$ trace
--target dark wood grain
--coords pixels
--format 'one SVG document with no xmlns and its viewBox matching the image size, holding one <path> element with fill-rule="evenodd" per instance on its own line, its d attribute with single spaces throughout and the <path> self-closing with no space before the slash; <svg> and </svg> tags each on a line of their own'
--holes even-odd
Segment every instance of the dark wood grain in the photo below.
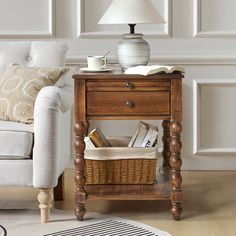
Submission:
<svg viewBox="0 0 236 236">
<path fill-rule="evenodd" d="M 181 78 L 171 79 L 171 118 L 172 120 L 181 121 L 182 119 L 182 80 Z"/>
<path fill-rule="evenodd" d="M 162 73 L 158 74 L 150 75 L 147 77 L 140 75 L 136 75 L 122 74 L 121 71 L 117 70 L 113 71 L 115 72 L 107 73 L 81 73 L 79 72 L 73 75 L 73 78 L 77 80 L 84 79 L 88 80 L 86 81 L 94 80 L 98 81 L 102 80 L 106 80 L 110 81 L 112 77 L 112 79 L 113 83 L 114 81 L 127 80 L 150 80 L 154 79 L 155 80 L 163 80 L 168 79 L 166 80 L 173 79 L 179 79 L 183 78 L 183 77 L 182 73 L 174 73 L 170 74 Z"/>
<path fill-rule="evenodd" d="M 182 130 L 181 123 L 178 121 L 172 121 L 171 124 L 170 128 L 171 134 L 171 144 L 170 142 L 171 156 L 170 162 L 171 168 L 171 186 L 172 184 L 171 201 L 172 205 L 171 212 L 175 220 L 179 220 L 182 212 L 182 191 L 181 187 L 182 181 L 181 171 L 182 161 L 180 157 L 180 152 L 182 145 L 180 138 L 180 134 Z"/>
<path fill-rule="evenodd" d="M 179 220 L 182 210 L 182 192 L 181 187 L 182 179 L 180 170 L 182 163 L 180 156 L 181 144 L 180 135 L 181 131 L 182 109 L 182 80 L 183 76 L 181 73 L 165 74 L 157 74 L 146 77 L 138 75 L 125 75 L 116 70 L 112 73 L 78 73 L 73 76 L 75 83 L 75 167 L 76 171 L 75 180 L 76 187 L 75 200 L 75 211 L 78 220 L 83 220 L 85 212 L 85 203 L 87 199 L 94 200 L 98 199 L 121 200 L 170 200 L 172 205 L 171 211 L 175 220 Z M 128 120 L 126 119 L 151 120 L 156 119 L 163 120 L 163 144 L 164 168 L 162 174 L 157 175 L 157 182 L 152 185 L 85 185 L 85 179 L 84 172 L 85 168 L 84 153 L 85 145 L 84 138 L 88 131 L 89 124 L 87 121 L 92 119 L 97 120 Z"/>
<path fill-rule="evenodd" d="M 111 82 L 107 83 L 107 81 L 101 81 L 103 80 L 96 81 L 90 80 L 86 83 L 87 89 L 87 91 L 120 91 L 118 92 L 125 91 L 163 91 L 170 90 L 170 80 L 166 79 L 161 81 L 153 80 L 148 79 L 147 81 L 143 80 L 125 79 L 127 80 L 120 79 L 119 81 Z"/>
<path fill-rule="evenodd" d="M 54 200 L 56 201 L 60 201 L 64 200 L 64 173 L 62 173 L 58 179 L 58 183 L 57 185 L 53 190 Z"/>
<path fill-rule="evenodd" d="M 112 200 L 169 200 L 171 191 L 170 178 L 170 174 L 169 169 L 163 169 L 157 172 L 157 180 L 154 184 L 142 185 L 87 185 L 88 200 L 97 200 L 101 199 Z"/>
<path fill-rule="evenodd" d="M 123 115 L 122 113 L 118 115 L 87 115 L 87 119 L 90 120 L 161 120 L 170 119 L 170 115 L 158 115 L 144 114 L 144 113 L 140 115 Z"/>
<path fill-rule="evenodd" d="M 75 117 L 75 125 L 74 129 L 75 133 L 75 140 L 74 144 L 75 152 L 75 157 L 74 161 L 75 169 L 75 188 L 76 186 L 75 193 L 75 213 L 78 220 L 83 220 L 86 210 L 84 205 L 85 205 L 86 198 L 87 196 L 85 188 L 85 181 L 86 183 L 84 168 L 85 170 L 85 165 L 84 154 L 85 146 L 84 137 L 87 135 L 89 124 L 86 119 L 86 107 L 85 103 L 86 99 L 85 81 L 81 80 L 79 81 L 75 81 L 75 88 L 74 95 L 75 105 L 74 109 Z"/>
<path fill-rule="evenodd" d="M 74 162 L 75 166 L 75 184 L 76 188 L 75 193 L 75 212 L 78 220 L 83 220 L 86 210 L 84 205 L 85 205 L 86 198 L 87 196 L 85 188 L 85 183 L 86 181 L 84 168 L 85 170 L 85 162 L 84 157 L 85 145 L 84 138 L 87 133 L 88 128 L 88 124 L 85 120 L 84 122 L 76 122 L 75 127 L 75 145 L 74 143 L 75 149 L 75 158 Z"/>
<path fill-rule="evenodd" d="M 86 87 L 85 80 L 81 79 L 82 80 L 75 80 L 74 85 L 74 115 L 75 121 L 85 121 L 86 119 Z"/>
<path fill-rule="evenodd" d="M 163 143 L 163 149 L 162 153 L 163 157 L 163 166 L 165 167 L 169 167 L 170 169 L 170 159 L 171 155 L 170 146 L 170 120 L 164 120 L 162 124 L 163 130 L 163 135 L 162 139 Z"/>
<path fill-rule="evenodd" d="M 147 92 L 135 92 L 131 91 L 129 92 L 87 92 L 87 113 L 89 116 L 96 115 L 118 115 L 122 114 L 129 115 L 166 115 L 170 114 L 170 91 L 154 92 L 151 91 Z"/>
</svg>

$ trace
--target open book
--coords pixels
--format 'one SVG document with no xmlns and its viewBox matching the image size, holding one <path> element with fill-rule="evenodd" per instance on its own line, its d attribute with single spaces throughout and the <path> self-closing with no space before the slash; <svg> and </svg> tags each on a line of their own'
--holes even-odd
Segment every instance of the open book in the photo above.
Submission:
<svg viewBox="0 0 236 236">
<path fill-rule="evenodd" d="M 137 74 L 145 76 L 158 73 L 167 73 L 180 72 L 185 73 L 185 71 L 183 67 L 178 66 L 174 66 L 156 65 L 153 65 L 149 66 L 137 66 L 128 68 L 124 73 L 127 74 Z"/>
</svg>

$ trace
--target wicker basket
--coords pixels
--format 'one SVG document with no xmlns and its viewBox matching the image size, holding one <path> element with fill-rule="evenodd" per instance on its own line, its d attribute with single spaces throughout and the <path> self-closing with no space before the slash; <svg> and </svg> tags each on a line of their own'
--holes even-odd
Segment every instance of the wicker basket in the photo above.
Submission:
<svg viewBox="0 0 236 236">
<path fill-rule="evenodd" d="M 156 172 L 157 160 L 157 156 L 158 152 L 157 147 L 149 148 L 128 148 L 127 146 L 130 138 L 117 138 L 115 139 L 109 139 L 109 141 L 113 147 L 109 148 L 103 148 L 87 149 L 85 153 L 86 165 L 85 171 L 86 179 L 86 184 L 153 184 L 155 180 Z"/>
</svg>

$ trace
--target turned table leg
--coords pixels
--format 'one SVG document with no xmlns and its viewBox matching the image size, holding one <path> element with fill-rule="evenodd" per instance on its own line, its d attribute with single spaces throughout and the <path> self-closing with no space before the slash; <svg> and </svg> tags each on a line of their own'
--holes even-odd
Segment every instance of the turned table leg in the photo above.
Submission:
<svg viewBox="0 0 236 236">
<path fill-rule="evenodd" d="M 75 158 L 74 162 L 75 166 L 75 188 L 76 186 L 75 195 L 75 212 L 77 219 L 78 220 L 82 221 L 84 217 L 86 210 L 84 206 L 85 205 L 87 194 L 86 196 L 85 181 L 86 183 L 85 174 L 85 163 L 84 154 L 85 146 L 84 137 L 87 135 L 89 123 L 86 121 L 82 122 L 78 121 L 80 122 L 76 122 L 75 127 Z"/>
<path fill-rule="evenodd" d="M 171 124 L 170 120 L 164 120 L 162 123 L 163 131 L 163 135 L 162 139 L 163 143 L 163 149 L 162 153 L 163 159 L 163 166 L 166 167 L 170 168 L 170 158 L 171 154 L 170 149 L 170 126 Z"/>
<path fill-rule="evenodd" d="M 180 220 L 180 218 L 182 211 L 182 193 L 181 186 L 182 182 L 181 169 L 182 161 L 180 155 L 181 148 L 182 144 L 180 139 L 180 135 L 182 130 L 181 123 L 178 121 L 172 121 L 170 126 L 171 140 L 170 144 L 171 156 L 170 162 L 171 168 L 171 186 L 172 184 L 171 201 L 172 205 L 171 212 L 175 220 Z"/>
</svg>

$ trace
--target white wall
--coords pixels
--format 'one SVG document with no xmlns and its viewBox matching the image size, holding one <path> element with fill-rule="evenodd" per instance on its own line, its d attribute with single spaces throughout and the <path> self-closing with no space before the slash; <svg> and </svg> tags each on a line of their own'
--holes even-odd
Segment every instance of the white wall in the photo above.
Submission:
<svg viewBox="0 0 236 236">
<path fill-rule="evenodd" d="M 236 169 L 236 143 L 234 136 L 236 129 L 235 125 L 236 109 L 234 105 L 236 101 L 236 29 L 234 9 L 236 8 L 236 2 L 231 0 L 152 0 L 168 21 L 166 25 L 143 25 L 137 27 L 137 31 L 144 33 L 151 46 L 152 63 L 160 63 L 179 64 L 186 68 L 186 74 L 183 85 L 183 149 L 182 153 L 184 169 Z M 99 26 L 95 24 L 111 0 L 23 0 L 19 6 L 19 0 L 0 0 L 0 9 L 5 10 L 0 15 L 1 22 L 0 27 L 0 34 L 1 40 L 52 40 L 65 41 L 69 47 L 67 63 L 72 66 L 84 61 L 87 55 L 102 54 L 111 48 L 110 60 L 115 60 L 116 45 L 121 33 L 128 33 L 128 26 Z M 114 122 L 98 122 L 107 135 L 130 135 L 136 129 L 136 122 L 112 121 Z M 11 13 L 14 4 L 19 10 L 17 14 Z M 7 17 L 7 21 L 3 21 L 2 16 Z"/>
</svg>

